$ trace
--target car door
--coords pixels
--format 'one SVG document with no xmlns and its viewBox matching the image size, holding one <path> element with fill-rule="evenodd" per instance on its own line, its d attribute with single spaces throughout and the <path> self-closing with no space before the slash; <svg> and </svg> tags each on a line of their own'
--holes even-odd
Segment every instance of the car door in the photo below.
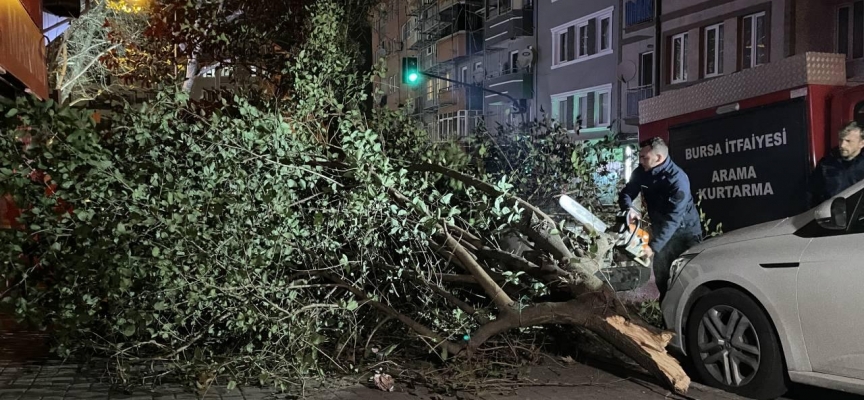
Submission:
<svg viewBox="0 0 864 400">
<path fill-rule="evenodd" d="M 810 229 L 813 239 L 802 255 L 797 286 L 799 314 L 808 356 L 814 372 L 864 380 L 864 300 L 864 217 L 861 191 L 846 199 L 846 210 L 852 216 L 847 219 L 848 227 L 844 230 L 831 230 L 816 226 Z"/>
</svg>

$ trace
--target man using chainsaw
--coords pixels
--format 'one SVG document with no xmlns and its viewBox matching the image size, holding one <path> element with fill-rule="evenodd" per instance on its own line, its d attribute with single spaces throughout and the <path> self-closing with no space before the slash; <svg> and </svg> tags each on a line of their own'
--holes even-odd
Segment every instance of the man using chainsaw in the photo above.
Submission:
<svg viewBox="0 0 864 400">
<path fill-rule="evenodd" d="M 662 138 L 654 137 L 640 143 L 639 160 L 640 166 L 634 170 L 630 180 L 619 194 L 619 205 L 623 211 L 628 211 L 627 220 L 630 225 L 641 218 L 641 213 L 635 209 L 633 202 L 640 193 L 652 226 L 650 240 L 644 251 L 647 258 L 653 258 L 653 271 L 661 302 L 666 295 L 671 263 L 686 250 L 702 241 L 702 230 L 699 216 L 692 197 L 689 179 L 685 172 L 669 158 L 669 150 Z"/>
</svg>

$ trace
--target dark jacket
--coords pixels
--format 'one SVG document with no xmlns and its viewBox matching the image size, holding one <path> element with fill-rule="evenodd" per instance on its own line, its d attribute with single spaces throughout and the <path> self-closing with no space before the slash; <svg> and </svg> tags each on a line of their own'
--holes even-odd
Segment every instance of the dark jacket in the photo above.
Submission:
<svg viewBox="0 0 864 400">
<path fill-rule="evenodd" d="M 849 161 L 844 160 L 839 153 L 839 149 L 835 148 L 821 160 L 811 175 L 810 204 L 812 208 L 824 201 L 833 197 L 864 178 L 864 151 L 855 158 Z"/>
<path fill-rule="evenodd" d="M 634 171 L 630 180 L 619 195 L 619 206 L 624 210 L 631 208 L 633 200 L 641 193 L 653 227 L 649 246 L 656 252 L 660 251 L 668 242 L 676 232 L 680 230 L 684 233 L 701 236 L 702 232 L 699 215 L 694 204 L 688 176 L 668 157 L 663 163 L 650 171 L 646 171 L 641 167 L 637 167 Z"/>
</svg>

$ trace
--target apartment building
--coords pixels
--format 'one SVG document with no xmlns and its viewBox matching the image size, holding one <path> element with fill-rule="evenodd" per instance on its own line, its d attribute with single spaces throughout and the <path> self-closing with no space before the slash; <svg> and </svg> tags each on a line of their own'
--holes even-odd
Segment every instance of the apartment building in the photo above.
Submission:
<svg viewBox="0 0 864 400">
<path fill-rule="evenodd" d="M 393 108 L 403 108 L 420 121 L 434 139 L 468 135 L 480 121 L 483 108 L 483 99 L 481 90 L 446 81 L 451 80 L 481 84 L 483 77 L 475 73 L 481 69 L 483 54 L 483 35 L 482 0 L 384 0 L 373 15 L 373 43 L 376 47 L 375 58 L 384 58 L 387 69 L 387 76 L 375 85 L 384 90 L 384 96 L 378 100 L 378 105 Z M 421 71 L 426 74 L 443 78 L 438 79 L 424 75 L 419 87 L 407 87 L 401 83 L 401 59 L 408 56 L 417 57 Z"/>
<path fill-rule="evenodd" d="M 485 18 L 484 56 L 482 62 L 475 63 L 474 68 L 483 79 L 485 88 L 508 95 L 507 96 L 491 93 L 484 93 L 484 120 L 487 126 L 494 129 L 498 124 L 518 123 L 523 117 L 527 120 L 536 115 L 536 102 L 537 36 L 535 21 L 537 17 L 534 0 L 485 0 L 485 6 L 482 11 Z M 519 115 L 512 112 L 514 108 L 514 100 L 526 109 L 526 115 Z"/>
<path fill-rule="evenodd" d="M 620 85 L 619 95 L 623 100 L 620 110 L 620 131 L 627 136 L 632 136 L 638 133 L 639 118 L 639 102 L 652 97 L 658 91 L 655 84 L 659 82 L 657 65 L 660 59 L 656 50 L 658 44 L 656 40 L 657 14 L 660 0 L 622 0 L 619 6 L 623 11 L 620 41 L 619 64 L 617 72 Z"/>
<path fill-rule="evenodd" d="M 538 52 L 536 93 L 538 107 L 572 130 L 580 123 L 580 137 L 585 139 L 604 137 L 617 130 L 612 123 L 617 116 L 619 98 L 617 76 L 618 56 L 617 41 L 620 12 L 617 0 L 544 0 L 538 11 Z"/>
</svg>

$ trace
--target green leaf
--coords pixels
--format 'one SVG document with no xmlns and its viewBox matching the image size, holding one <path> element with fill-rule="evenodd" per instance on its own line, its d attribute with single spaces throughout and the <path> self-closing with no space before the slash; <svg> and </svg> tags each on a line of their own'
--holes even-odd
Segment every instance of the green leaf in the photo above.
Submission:
<svg viewBox="0 0 864 400">
<path fill-rule="evenodd" d="M 161 252 L 159 248 L 157 247 L 153 247 L 152 250 L 152 256 L 157 258 L 160 256 Z"/>
<path fill-rule="evenodd" d="M 6 118 L 10 118 L 16 115 L 17 115 L 19 110 L 16 108 L 12 108 L 7 112 L 5 116 Z"/>
</svg>

